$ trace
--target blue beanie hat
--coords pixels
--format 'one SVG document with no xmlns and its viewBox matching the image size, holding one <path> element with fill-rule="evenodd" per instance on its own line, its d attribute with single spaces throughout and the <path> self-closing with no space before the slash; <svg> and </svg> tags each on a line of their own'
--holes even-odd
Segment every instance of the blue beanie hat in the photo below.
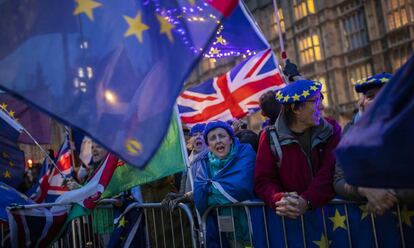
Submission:
<svg viewBox="0 0 414 248">
<path fill-rule="evenodd" d="M 304 102 L 321 91 L 322 85 L 320 82 L 309 80 L 298 80 L 294 82 L 287 85 L 283 88 L 278 91 L 276 95 L 276 100 L 281 104 L 289 104 L 297 102 Z"/>
<path fill-rule="evenodd" d="M 203 133 L 206 126 L 206 124 L 204 123 L 200 124 L 197 124 L 192 127 L 189 133 L 190 136 L 192 136 L 196 133 Z"/>
<path fill-rule="evenodd" d="M 369 90 L 373 88 L 380 88 L 392 78 L 392 74 L 383 72 L 385 73 L 383 73 L 377 74 L 368 78 L 360 80 L 356 82 L 355 87 L 356 92 L 361 93 L 365 93 Z"/>
<path fill-rule="evenodd" d="M 208 144 L 208 140 L 207 139 L 208 133 L 214 129 L 219 128 L 224 128 L 233 140 L 235 136 L 233 130 L 230 125 L 222 121 L 211 121 L 213 122 L 209 122 L 206 126 L 203 135 L 206 143 Z"/>
</svg>

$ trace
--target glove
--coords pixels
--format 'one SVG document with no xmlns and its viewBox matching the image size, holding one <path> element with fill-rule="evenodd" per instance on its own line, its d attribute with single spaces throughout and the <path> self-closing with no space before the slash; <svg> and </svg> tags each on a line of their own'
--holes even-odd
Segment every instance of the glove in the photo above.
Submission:
<svg viewBox="0 0 414 248">
<path fill-rule="evenodd" d="M 98 203 L 98 201 L 100 198 L 102 193 L 100 192 L 98 192 L 93 195 L 85 199 L 84 202 L 83 201 L 85 207 L 89 209 L 92 209 L 96 207 Z"/>
<path fill-rule="evenodd" d="M 181 198 L 182 196 L 183 198 L 183 194 L 176 193 L 172 193 L 172 192 L 167 194 L 161 203 L 163 209 L 170 211 L 174 208 L 177 203 L 177 201 L 176 200 Z"/>
<path fill-rule="evenodd" d="M 288 58 L 286 61 L 286 62 L 285 66 L 283 70 L 284 75 L 286 75 L 291 82 L 294 81 L 294 77 L 299 76 L 300 76 L 300 74 L 298 70 L 297 65 L 293 63 L 292 64 Z"/>
</svg>

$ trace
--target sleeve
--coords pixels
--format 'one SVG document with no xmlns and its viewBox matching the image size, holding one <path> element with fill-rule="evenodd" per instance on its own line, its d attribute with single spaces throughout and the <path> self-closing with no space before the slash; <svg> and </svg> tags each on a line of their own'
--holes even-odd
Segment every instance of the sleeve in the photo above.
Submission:
<svg viewBox="0 0 414 248">
<path fill-rule="evenodd" d="M 315 174 L 314 178 L 309 186 L 301 195 L 304 199 L 310 201 L 313 207 L 317 208 L 321 207 L 330 201 L 334 196 L 333 181 L 335 162 L 336 161 L 334 151 L 336 147 L 340 140 L 341 134 L 341 129 L 339 125 L 335 122 L 330 122 L 333 127 L 333 133 L 326 143 L 325 148 L 318 161 L 320 165 L 318 170 Z"/>
<path fill-rule="evenodd" d="M 270 149 L 270 145 L 267 140 L 266 136 L 266 132 L 262 132 L 259 142 L 258 152 L 257 152 L 255 169 L 254 178 L 254 186 L 256 195 L 263 200 L 266 204 L 272 208 L 275 208 L 275 202 L 279 201 L 282 197 L 284 192 L 282 187 L 280 183 L 279 171 L 276 165 L 277 159 Z"/>
<path fill-rule="evenodd" d="M 365 199 L 357 192 L 357 187 L 347 184 L 345 179 L 344 172 L 341 166 L 337 160 L 336 163 L 335 167 L 334 184 L 334 189 L 336 194 L 348 200 L 361 200 Z"/>
</svg>

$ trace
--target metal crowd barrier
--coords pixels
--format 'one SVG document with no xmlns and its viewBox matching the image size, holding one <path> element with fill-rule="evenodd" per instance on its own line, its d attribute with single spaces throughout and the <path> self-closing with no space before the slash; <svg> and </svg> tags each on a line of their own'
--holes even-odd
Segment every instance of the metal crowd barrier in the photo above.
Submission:
<svg viewBox="0 0 414 248">
<path fill-rule="evenodd" d="M 198 236 L 191 210 L 187 205 L 181 203 L 172 211 L 168 211 L 163 209 L 160 203 L 143 203 L 136 206 L 136 210 L 142 210 L 144 214 L 144 220 L 146 239 L 146 247 L 198 247 Z M 54 248 L 79 247 L 107 247 L 110 236 L 115 227 L 114 222 L 113 208 L 112 205 L 101 205 L 90 215 L 79 217 L 71 221 L 67 231 L 51 246 Z M 103 230 L 101 224 L 99 229 L 94 224 L 98 218 L 105 228 Z"/>
<path fill-rule="evenodd" d="M 331 244 L 334 237 L 334 232 L 328 230 L 327 226 L 329 221 L 332 227 L 335 216 L 327 216 L 326 212 L 328 207 L 343 207 L 344 215 L 340 217 L 345 226 L 341 230 L 345 232 L 343 240 L 339 247 L 351 247 L 356 246 L 361 247 L 361 240 L 355 240 L 351 233 L 350 217 L 349 210 L 352 204 L 361 208 L 363 203 L 359 202 L 348 202 L 340 200 L 332 200 L 326 207 L 314 210 L 313 213 L 317 214 L 321 219 L 321 227 L 323 236 L 316 241 L 312 241 L 307 235 L 308 230 L 306 228 L 310 226 L 306 219 L 305 215 L 298 217 L 297 221 L 296 230 L 290 229 L 286 226 L 294 220 L 275 215 L 281 228 L 277 232 L 269 227 L 272 223 L 268 223 L 268 219 L 266 213 L 271 208 L 266 207 L 263 202 L 245 202 L 233 204 L 209 207 L 203 215 L 201 219 L 200 227 L 204 237 L 209 236 L 207 224 L 209 218 L 214 218 L 218 234 L 214 242 L 219 242 L 219 247 L 293 247 L 318 247 L 338 247 L 338 243 Z M 369 218 L 370 222 L 368 230 L 362 230 L 371 236 L 365 244 L 370 243 L 369 247 L 414 247 L 414 226 L 411 226 L 411 217 L 414 217 L 414 211 L 408 211 L 406 206 L 397 205 L 392 212 L 387 214 L 397 218 L 396 225 L 389 223 L 389 227 L 394 234 L 400 237 L 394 237 L 393 241 L 399 238 L 399 242 L 392 243 L 389 239 L 387 243 L 381 243 L 380 239 L 382 240 L 386 239 L 384 229 L 379 236 L 378 229 L 378 223 L 382 217 L 368 212 L 362 213 L 361 218 Z M 242 240 L 238 240 L 237 230 L 241 228 L 236 221 L 236 212 L 241 210 L 245 214 L 248 230 L 248 234 L 244 236 Z M 251 221 L 251 212 L 253 208 L 259 209 L 262 214 L 261 227 Z M 264 241 L 259 246 L 254 238 L 261 235 Z M 287 237 L 292 235 L 292 231 L 299 233 L 293 241 Z M 204 247 L 211 247 L 207 240 L 205 240 Z M 275 242 L 270 241 L 275 237 L 279 239 Z M 223 215 L 223 210 L 227 210 L 227 214 Z M 255 230 L 259 235 L 254 235 Z M 412 238 L 407 241 L 407 237 Z M 227 243 L 223 240 L 226 239 Z"/>
</svg>

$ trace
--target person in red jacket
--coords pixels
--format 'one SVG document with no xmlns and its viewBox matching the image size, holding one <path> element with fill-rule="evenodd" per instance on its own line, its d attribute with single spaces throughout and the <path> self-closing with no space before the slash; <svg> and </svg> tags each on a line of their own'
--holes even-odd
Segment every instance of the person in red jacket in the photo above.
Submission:
<svg viewBox="0 0 414 248">
<path fill-rule="evenodd" d="M 311 209 L 321 207 L 334 197 L 334 191 L 332 186 L 335 162 L 334 150 L 340 139 L 341 129 L 336 121 L 322 117 L 323 105 L 323 96 L 321 92 L 321 83 L 309 80 L 297 80 L 279 91 L 276 97 L 279 103 L 283 105 L 282 110 L 274 125 L 270 126 L 261 135 L 257 154 L 254 179 L 255 187 L 255 193 L 269 206 L 274 209 L 278 215 L 296 218 Z"/>
</svg>

